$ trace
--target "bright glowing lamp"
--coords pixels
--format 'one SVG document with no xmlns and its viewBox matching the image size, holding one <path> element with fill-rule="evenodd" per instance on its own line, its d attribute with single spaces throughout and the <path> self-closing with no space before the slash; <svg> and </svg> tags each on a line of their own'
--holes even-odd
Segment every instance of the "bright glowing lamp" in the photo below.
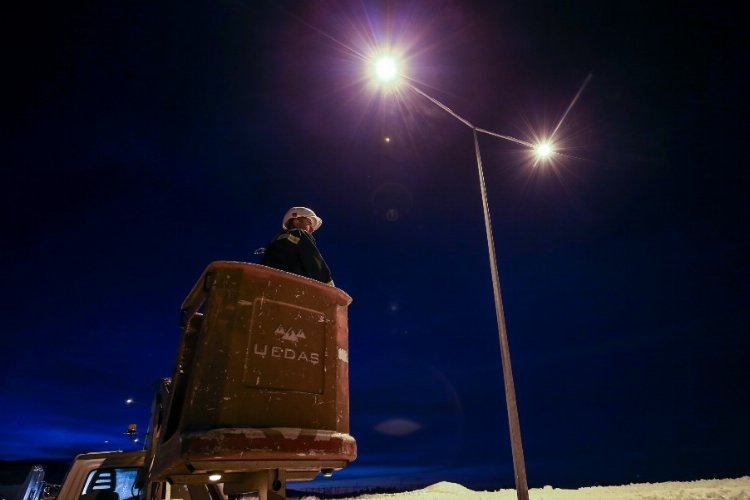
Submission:
<svg viewBox="0 0 750 500">
<path fill-rule="evenodd" d="M 221 480 L 222 476 L 220 473 L 211 473 L 208 477 L 209 481 L 214 482 Z"/>
<path fill-rule="evenodd" d="M 398 75 L 398 68 L 394 59 L 389 56 L 381 56 L 375 60 L 374 65 L 375 76 L 380 82 L 387 83 L 392 82 Z"/>
<path fill-rule="evenodd" d="M 546 142 L 536 144 L 535 148 L 535 152 L 538 158 L 543 159 L 548 157 L 554 152 L 551 144 Z"/>
</svg>

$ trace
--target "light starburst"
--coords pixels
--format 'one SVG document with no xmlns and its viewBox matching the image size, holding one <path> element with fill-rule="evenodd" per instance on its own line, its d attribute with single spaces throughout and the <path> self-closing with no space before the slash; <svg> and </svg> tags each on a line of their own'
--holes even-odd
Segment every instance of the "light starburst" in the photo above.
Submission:
<svg viewBox="0 0 750 500">
<path fill-rule="evenodd" d="M 387 55 L 381 55 L 374 62 L 374 70 L 376 78 L 383 83 L 392 83 L 398 78 L 398 66 L 395 59 L 391 56 Z"/>
</svg>

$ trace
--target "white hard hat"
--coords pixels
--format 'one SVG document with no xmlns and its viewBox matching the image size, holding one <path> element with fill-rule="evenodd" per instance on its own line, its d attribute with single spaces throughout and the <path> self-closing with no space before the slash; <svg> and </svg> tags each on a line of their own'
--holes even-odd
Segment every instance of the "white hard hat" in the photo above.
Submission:
<svg viewBox="0 0 750 500">
<path fill-rule="evenodd" d="M 285 213 L 282 224 L 282 228 L 287 229 L 287 222 L 291 219 L 302 217 L 306 217 L 312 220 L 313 224 L 313 230 L 318 230 L 321 226 L 323 222 L 321 218 L 316 215 L 313 210 L 305 207 L 292 207 Z"/>
</svg>

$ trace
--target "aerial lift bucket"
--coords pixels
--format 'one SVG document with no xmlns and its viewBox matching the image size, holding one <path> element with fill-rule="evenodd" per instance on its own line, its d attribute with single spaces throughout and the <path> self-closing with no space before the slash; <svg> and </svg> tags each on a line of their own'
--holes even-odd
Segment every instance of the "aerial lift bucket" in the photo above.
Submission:
<svg viewBox="0 0 750 500">
<path fill-rule="evenodd" d="M 267 495 L 283 498 L 286 480 L 310 480 L 322 471 L 327 474 L 344 467 L 356 458 L 356 442 L 349 434 L 348 335 L 347 310 L 352 298 L 341 290 L 313 280 L 263 266 L 239 262 L 217 261 L 208 266 L 182 305 L 182 333 L 174 375 L 164 383 L 155 400 L 147 451 L 146 477 L 149 482 L 160 481 L 183 484 L 222 482 L 227 495 L 267 489 Z"/>
</svg>

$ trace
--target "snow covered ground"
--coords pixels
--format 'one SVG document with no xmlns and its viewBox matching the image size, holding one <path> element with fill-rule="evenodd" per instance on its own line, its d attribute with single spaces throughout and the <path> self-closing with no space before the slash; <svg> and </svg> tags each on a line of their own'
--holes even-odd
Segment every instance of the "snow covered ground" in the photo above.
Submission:
<svg viewBox="0 0 750 500">
<path fill-rule="evenodd" d="M 750 500 L 750 475 L 736 479 L 721 479 L 684 482 L 672 482 L 649 484 L 635 484 L 620 486 L 601 486 L 587 487 L 574 490 L 554 488 L 550 486 L 536 489 L 532 488 L 529 492 L 530 500 L 704 500 Z M 453 483 L 441 482 L 423 489 L 409 492 L 393 494 L 364 495 L 356 497 L 357 500 L 379 500 L 384 499 L 407 500 L 446 500 L 450 499 L 485 500 L 513 500 L 517 498 L 515 490 L 501 490 L 489 492 L 475 492 Z M 316 500 L 316 496 L 304 496 L 303 500 Z"/>
</svg>

